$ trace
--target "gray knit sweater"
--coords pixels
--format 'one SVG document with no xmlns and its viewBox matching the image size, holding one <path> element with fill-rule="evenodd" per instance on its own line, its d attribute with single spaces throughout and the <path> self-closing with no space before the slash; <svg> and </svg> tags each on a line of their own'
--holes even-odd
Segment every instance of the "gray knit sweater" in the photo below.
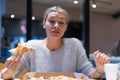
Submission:
<svg viewBox="0 0 120 80">
<path fill-rule="evenodd" d="M 23 56 L 22 60 L 22 64 L 19 70 L 19 73 L 18 74 L 22 72 L 25 68 L 29 68 L 31 72 L 74 72 L 83 73 L 87 75 L 87 77 L 90 73 L 90 72 L 94 70 L 94 69 L 93 65 L 89 62 L 87 58 L 86 53 L 81 43 L 78 39 L 74 38 L 66 38 L 62 39 L 64 40 L 64 45 L 59 49 L 55 51 L 51 51 L 43 47 L 42 42 L 44 40 L 31 40 L 27 42 L 27 45 L 31 46 L 37 49 L 35 50 L 31 53 L 25 53 Z"/>
</svg>

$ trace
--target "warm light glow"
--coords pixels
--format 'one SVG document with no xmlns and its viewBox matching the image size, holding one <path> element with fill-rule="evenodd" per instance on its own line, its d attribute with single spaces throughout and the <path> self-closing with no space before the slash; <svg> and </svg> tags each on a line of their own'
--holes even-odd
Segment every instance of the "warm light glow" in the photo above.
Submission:
<svg viewBox="0 0 120 80">
<path fill-rule="evenodd" d="M 34 16 L 32 16 L 32 20 L 35 20 L 36 17 Z"/>
<path fill-rule="evenodd" d="M 96 4 L 92 4 L 92 8 L 96 8 Z"/>
<path fill-rule="evenodd" d="M 13 14 L 12 13 L 11 18 L 15 18 L 15 15 Z"/>
<path fill-rule="evenodd" d="M 74 4 L 78 4 L 78 0 L 74 0 Z"/>
</svg>

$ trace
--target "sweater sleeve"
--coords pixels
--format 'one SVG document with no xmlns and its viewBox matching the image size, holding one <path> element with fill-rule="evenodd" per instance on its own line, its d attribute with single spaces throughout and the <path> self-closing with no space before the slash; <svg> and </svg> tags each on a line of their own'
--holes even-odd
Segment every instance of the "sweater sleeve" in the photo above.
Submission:
<svg viewBox="0 0 120 80">
<path fill-rule="evenodd" d="M 86 52 L 82 44 L 79 40 L 76 39 L 75 41 L 76 43 L 76 49 L 77 63 L 77 72 L 83 73 L 88 76 L 89 76 L 89 75 L 91 72 L 92 71 L 95 69 L 91 63 L 88 59 L 86 55 Z"/>
<path fill-rule="evenodd" d="M 27 52 L 25 53 L 24 54 L 22 58 L 22 63 L 17 74 L 16 75 L 17 78 L 21 72 L 26 69 L 31 69 L 30 64 L 30 54 L 32 53 Z M 35 44 L 34 43 L 38 41 L 36 40 L 31 40 L 27 42 L 26 45 L 29 46 L 34 47 Z"/>
</svg>

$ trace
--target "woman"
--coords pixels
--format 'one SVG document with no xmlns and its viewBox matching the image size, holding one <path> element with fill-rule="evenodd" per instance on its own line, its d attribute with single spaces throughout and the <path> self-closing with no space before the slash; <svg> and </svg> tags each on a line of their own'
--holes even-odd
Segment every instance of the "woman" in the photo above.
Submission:
<svg viewBox="0 0 120 80">
<path fill-rule="evenodd" d="M 113 57 L 113 56 L 116 57 L 120 57 L 120 40 L 119 40 L 117 41 L 116 41 L 112 47 L 110 56 Z"/>
<path fill-rule="evenodd" d="M 13 78 L 17 73 L 19 74 L 23 70 L 26 68 L 28 68 L 33 72 L 76 72 L 83 73 L 92 78 L 100 78 L 104 72 L 104 65 L 105 63 L 109 63 L 110 61 L 109 57 L 108 57 L 104 54 L 98 51 L 94 52 L 94 58 L 97 66 L 96 70 L 88 60 L 86 56 L 86 53 L 81 43 L 78 39 L 72 38 L 67 38 L 69 39 L 63 38 L 62 38 L 64 34 L 67 29 L 68 19 L 68 15 L 66 11 L 60 7 L 56 6 L 53 7 L 49 8 L 48 8 L 44 16 L 43 23 L 43 27 L 46 31 L 47 36 L 45 39 L 41 40 L 31 40 L 26 43 L 26 45 L 36 48 L 31 54 L 27 53 L 24 54 L 23 57 L 19 56 L 19 55 L 8 58 L 6 62 L 6 67 L 2 72 L 2 77 L 5 79 L 9 78 Z"/>
</svg>

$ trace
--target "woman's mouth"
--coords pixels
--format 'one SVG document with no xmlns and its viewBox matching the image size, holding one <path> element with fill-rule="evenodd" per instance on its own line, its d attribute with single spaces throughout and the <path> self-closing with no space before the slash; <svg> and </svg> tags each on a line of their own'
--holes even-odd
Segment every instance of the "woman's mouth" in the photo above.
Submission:
<svg viewBox="0 0 120 80">
<path fill-rule="evenodd" d="M 59 34 L 60 34 L 60 32 L 53 29 L 52 28 L 52 33 Z"/>
</svg>

